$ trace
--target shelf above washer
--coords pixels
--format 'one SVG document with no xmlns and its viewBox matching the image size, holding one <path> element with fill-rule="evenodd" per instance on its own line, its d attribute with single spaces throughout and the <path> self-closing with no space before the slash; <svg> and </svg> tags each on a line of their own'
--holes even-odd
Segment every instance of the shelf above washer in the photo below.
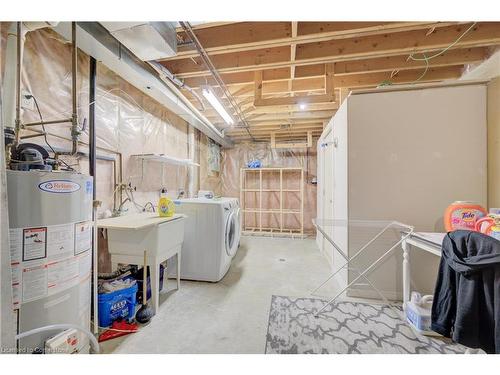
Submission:
<svg viewBox="0 0 500 375">
<path fill-rule="evenodd" d="M 130 156 L 140 159 L 149 161 L 156 162 L 171 164 L 182 166 L 195 166 L 199 167 L 200 165 L 196 163 L 189 159 L 185 159 L 168 156 L 164 154 L 136 154 Z"/>
</svg>

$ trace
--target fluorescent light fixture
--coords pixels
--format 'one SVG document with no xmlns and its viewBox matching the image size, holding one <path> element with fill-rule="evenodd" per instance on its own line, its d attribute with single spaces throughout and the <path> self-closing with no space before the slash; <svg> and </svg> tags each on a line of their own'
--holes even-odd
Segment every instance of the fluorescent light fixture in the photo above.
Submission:
<svg viewBox="0 0 500 375">
<path fill-rule="evenodd" d="M 226 110 L 219 100 L 215 95 L 212 90 L 208 87 L 203 87 L 202 89 L 202 93 L 203 95 L 208 101 L 211 105 L 218 113 L 224 120 L 228 125 L 233 125 L 234 121 L 230 115 Z"/>
</svg>

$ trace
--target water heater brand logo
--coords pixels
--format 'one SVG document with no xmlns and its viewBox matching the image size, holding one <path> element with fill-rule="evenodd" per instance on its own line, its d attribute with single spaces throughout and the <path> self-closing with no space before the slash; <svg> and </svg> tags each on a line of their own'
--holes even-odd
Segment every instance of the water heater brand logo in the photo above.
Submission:
<svg viewBox="0 0 500 375">
<path fill-rule="evenodd" d="M 51 180 L 39 184 L 38 186 L 40 190 L 47 192 L 54 193 L 70 193 L 78 191 L 80 188 L 80 184 L 67 180 Z"/>
</svg>

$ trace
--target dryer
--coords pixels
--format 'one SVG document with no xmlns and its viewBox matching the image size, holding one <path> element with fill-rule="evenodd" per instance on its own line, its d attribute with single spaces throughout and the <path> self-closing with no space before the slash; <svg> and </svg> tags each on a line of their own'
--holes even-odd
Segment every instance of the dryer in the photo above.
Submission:
<svg viewBox="0 0 500 375">
<path fill-rule="evenodd" d="M 241 232 L 240 210 L 238 198 L 216 198 L 212 199 L 202 198 L 188 198 L 174 201 L 177 213 L 187 214 L 181 260 L 181 279 L 216 282 L 222 279 L 229 269 L 232 260 L 238 249 Z"/>
</svg>

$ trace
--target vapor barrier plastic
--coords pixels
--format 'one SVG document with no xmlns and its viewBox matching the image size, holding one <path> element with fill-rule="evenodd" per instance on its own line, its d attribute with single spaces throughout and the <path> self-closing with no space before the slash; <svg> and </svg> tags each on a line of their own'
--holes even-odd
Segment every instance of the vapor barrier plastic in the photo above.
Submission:
<svg viewBox="0 0 500 375">
<path fill-rule="evenodd" d="M 188 158 L 188 123 L 184 121 L 98 62 L 95 111 L 96 117 L 97 154 L 115 158 L 115 162 L 97 159 L 97 199 L 103 202 L 97 214 L 101 215 L 107 210 L 112 210 L 115 204 L 114 199 L 115 181 L 119 183 L 120 159 L 124 162 L 121 167 L 123 171 L 122 182 L 131 185 L 137 189 L 134 193 L 135 200 L 141 205 L 151 202 L 156 206 L 161 188 L 167 188 L 169 197 L 176 197 L 181 189 L 187 192 L 188 178 L 188 167 L 143 161 L 131 155 L 157 153 L 180 158 Z M 30 93 L 37 98 L 44 121 L 68 118 L 72 115 L 71 82 L 71 45 L 50 29 L 44 29 L 27 34 L 23 60 L 22 91 Z M 88 116 L 89 96 L 89 57 L 79 50 L 77 83 L 78 113 L 80 127 Z M 199 181 L 195 181 L 195 191 L 220 185 L 219 174 L 207 176 L 207 166 L 208 150 L 206 136 L 202 135 L 194 145 L 194 155 L 199 155 L 201 165 L 198 172 Z M 57 137 L 71 138 L 70 123 L 46 125 L 50 146 L 71 151 L 71 142 Z M 60 157 L 78 171 L 88 174 L 88 158 L 83 156 L 73 157 L 67 155 Z M 22 112 L 22 123 L 40 121 L 37 110 L 24 108 Z M 6 46 L 6 38 L 9 22 L 1 24 L 1 42 L 2 78 L 4 73 L 3 56 Z M 103 272 L 110 268 L 106 250 L 101 248 L 103 241 L 100 245 L 100 267 Z M 44 137 L 36 137 L 23 141 L 45 145 Z M 80 141 L 88 142 L 88 127 L 81 130 Z M 123 208 L 133 213 L 136 209 L 133 204 L 125 202 Z M 81 144 L 80 151 L 87 153 L 89 148 Z M 120 206 L 120 197 L 117 193 L 116 207 Z M 34 134 L 29 131 L 23 131 L 21 135 Z M 41 131 L 39 125 L 32 128 Z M 127 198 L 124 193 L 121 198 Z"/>
</svg>

